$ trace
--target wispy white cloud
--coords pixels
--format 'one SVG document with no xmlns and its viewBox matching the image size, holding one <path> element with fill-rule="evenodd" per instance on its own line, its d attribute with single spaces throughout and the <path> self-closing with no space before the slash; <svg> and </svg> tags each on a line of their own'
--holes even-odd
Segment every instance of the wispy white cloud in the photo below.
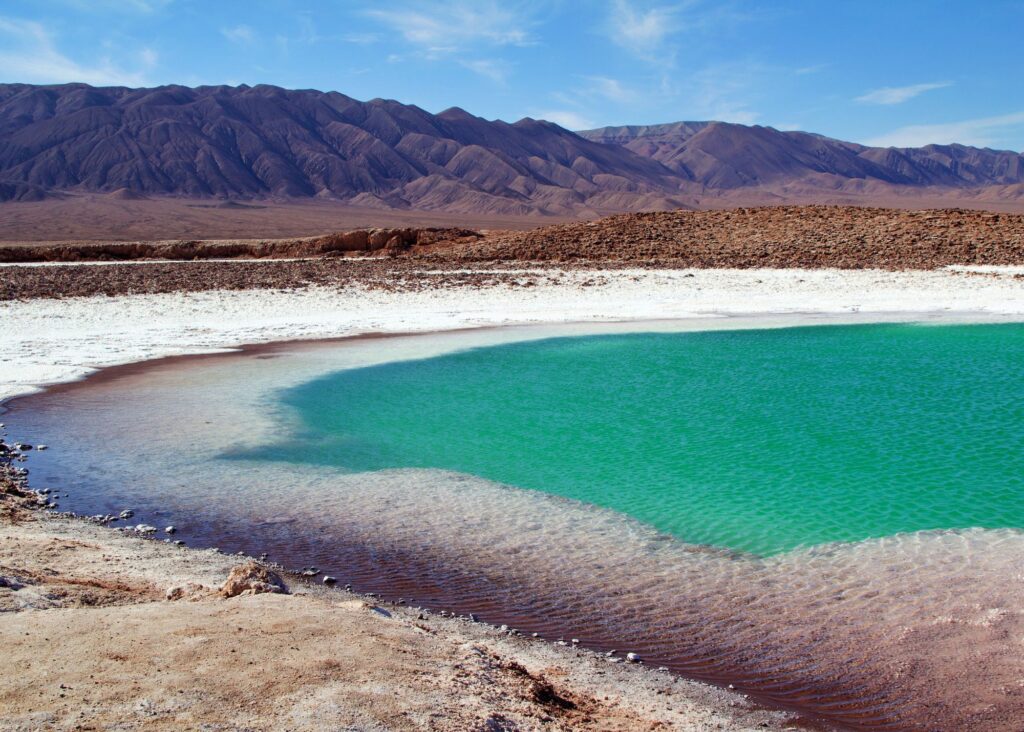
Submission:
<svg viewBox="0 0 1024 732">
<path fill-rule="evenodd" d="M 584 78 L 588 83 L 584 89 L 580 90 L 580 94 L 586 96 L 599 96 L 609 101 L 620 103 L 627 103 L 635 100 L 637 94 L 631 89 L 625 86 L 620 80 L 612 78 L 599 76 L 585 76 Z"/>
<path fill-rule="evenodd" d="M 620 104 L 633 102 L 639 97 L 638 93 L 618 79 L 603 76 L 581 75 L 577 77 L 581 82 L 570 89 L 551 93 L 550 97 L 560 104 L 578 108 L 592 106 L 597 103 L 604 103 L 611 102 Z"/>
<path fill-rule="evenodd" d="M 115 2 L 109 2 L 110 5 L 118 5 L 131 7 L 144 12 L 151 12 L 170 5 L 175 0 L 118 0 Z"/>
<path fill-rule="evenodd" d="M 155 50 L 144 48 L 139 53 L 139 68 L 130 71 L 117 65 L 109 58 L 101 58 L 90 64 L 82 64 L 70 58 L 59 50 L 51 33 L 41 24 L 36 22 L 0 16 L 0 80 L 9 82 L 50 83 L 82 82 L 97 85 L 120 85 L 139 86 L 147 83 L 145 71 L 156 64 L 157 56 Z"/>
<path fill-rule="evenodd" d="M 546 120 L 554 123 L 572 131 L 596 128 L 597 125 L 593 120 L 577 112 L 569 110 L 549 110 L 535 113 L 534 114 L 535 118 Z"/>
<path fill-rule="evenodd" d="M 628 0 L 615 0 L 612 6 L 610 30 L 613 39 L 621 45 L 641 55 L 647 55 L 656 51 L 667 37 L 682 29 L 682 21 L 680 14 L 683 8 L 679 5 L 670 5 L 640 8 Z"/>
<path fill-rule="evenodd" d="M 926 92 L 951 86 L 953 82 L 935 82 L 931 83 L 924 83 L 899 87 L 885 87 L 874 90 L 856 98 L 855 101 L 868 104 L 887 105 L 894 105 L 903 103 Z"/>
<path fill-rule="evenodd" d="M 476 59 L 472 60 L 465 60 L 458 62 L 464 67 L 483 77 L 488 79 L 498 85 L 505 85 L 511 72 L 509 65 L 505 62 L 493 59 Z"/>
<path fill-rule="evenodd" d="M 239 44 L 250 44 L 255 40 L 256 34 L 252 27 L 244 24 L 221 29 L 221 34 L 230 41 Z"/>
<path fill-rule="evenodd" d="M 468 47 L 482 44 L 490 46 L 525 45 L 531 44 L 529 11 L 512 3 L 500 3 L 493 0 L 419 0 L 388 8 L 365 11 L 366 15 L 399 33 L 405 41 L 437 55 L 455 53 Z"/>
<path fill-rule="evenodd" d="M 757 64 L 738 62 L 707 67 L 692 74 L 688 80 L 689 90 L 689 101 L 698 118 L 749 125 L 756 123 L 761 118 L 761 114 L 751 109 L 752 88 L 766 71 Z"/>
<path fill-rule="evenodd" d="M 276 32 L 272 40 L 281 55 L 288 56 L 293 46 L 313 46 L 321 44 L 336 44 L 341 43 L 365 46 L 376 44 L 381 40 L 381 35 L 374 32 L 321 33 L 322 26 L 316 22 L 310 13 L 304 12 L 295 15 L 289 32 Z M 245 24 L 230 28 L 222 29 L 222 33 L 232 41 L 242 44 L 248 44 L 258 39 L 259 33 Z"/>
<path fill-rule="evenodd" d="M 1018 140 L 1024 132 L 1024 111 L 1014 113 L 950 123 L 916 125 L 906 126 L 880 136 L 866 140 L 863 144 L 880 147 L 918 147 L 930 144 L 948 144 L 957 143 L 979 147 L 1000 147 L 1000 140 L 1009 139 L 1012 135 Z"/>
<path fill-rule="evenodd" d="M 344 42 L 359 45 L 370 45 L 378 42 L 382 39 L 378 33 L 348 33 L 338 36 L 338 39 Z"/>
<path fill-rule="evenodd" d="M 157 51 L 148 47 L 144 47 L 138 53 L 140 62 L 145 69 L 150 69 L 156 66 L 159 60 L 159 55 Z"/>
<path fill-rule="evenodd" d="M 593 117 L 594 110 L 600 110 L 599 116 L 606 117 L 611 105 L 620 105 L 633 104 L 641 97 L 638 93 L 618 79 L 603 76 L 581 75 L 576 78 L 581 82 L 569 90 L 549 93 L 549 97 L 563 108 L 545 111 L 537 115 L 573 130 L 590 129 L 598 126 Z"/>
<path fill-rule="evenodd" d="M 684 33 L 716 29 L 750 19 L 757 13 L 736 11 L 731 0 L 677 0 L 673 2 L 656 3 L 651 0 L 609 0 L 609 10 L 605 28 L 608 38 L 641 59 L 665 67 L 674 65 L 675 53 L 669 42 L 672 37 Z"/>
<path fill-rule="evenodd" d="M 823 62 L 822 64 L 816 64 L 793 69 L 793 74 L 799 76 L 809 75 L 818 73 L 824 70 L 831 65 Z"/>
<path fill-rule="evenodd" d="M 110 12 L 125 12 L 148 13 L 154 12 L 172 4 L 175 0 L 61 0 L 62 3 L 80 10 L 92 11 L 105 13 Z"/>
</svg>

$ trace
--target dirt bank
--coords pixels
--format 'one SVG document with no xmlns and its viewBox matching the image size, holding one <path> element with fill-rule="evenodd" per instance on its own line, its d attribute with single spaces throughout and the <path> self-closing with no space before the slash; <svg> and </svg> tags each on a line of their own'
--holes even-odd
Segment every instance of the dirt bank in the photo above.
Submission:
<svg viewBox="0 0 1024 732">
<path fill-rule="evenodd" d="M 355 253 L 368 254 L 378 252 L 395 254 L 415 248 L 448 247 L 482 237 L 478 232 L 455 228 L 373 228 L 340 232 L 314 237 L 287 239 L 138 241 L 130 242 L 66 242 L 0 245 L 0 263 L 103 261 L 129 261 L 153 259 L 190 261 L 212 259 L 255 258 L 283 258 L 336 256 Z"/>
</svg>

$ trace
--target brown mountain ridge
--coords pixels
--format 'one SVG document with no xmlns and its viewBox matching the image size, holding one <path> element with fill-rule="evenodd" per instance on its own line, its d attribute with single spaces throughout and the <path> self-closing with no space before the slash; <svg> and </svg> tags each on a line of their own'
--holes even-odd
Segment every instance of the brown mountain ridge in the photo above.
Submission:
<svg viewBox="0 0 1024 732">
<path fill-rule="evenodd" d="M 0 201 L 22 201 L 85 193 L 110 193 L 125 201 L 150 196 L 226 200 L 328 200 L 365 208 L 518 216 L 589 216 L 613 212 L 696 207 L 741 201 L 763 203 L 846 200 L 849 196 L 949 195 L 1009 201 L 1024 200 L 1024 155 L 948 144 L 914 149 L 872 148 L 807 133 L 713 122 L 610 128 L 574 133 L 544 120 L 488 121 L 455 107 L 436 115 L 392 100 L 359 101 L 338 93 L 262 86 L 164 87 L 138 89 L 71 84 L 50 86 L 5 84 L 0 85 Z"/>
</svg>

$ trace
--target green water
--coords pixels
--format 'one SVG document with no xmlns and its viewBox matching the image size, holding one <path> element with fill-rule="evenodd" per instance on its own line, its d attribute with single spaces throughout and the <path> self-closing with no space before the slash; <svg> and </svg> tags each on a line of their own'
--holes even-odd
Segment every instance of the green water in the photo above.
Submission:
<svg viewBox="0 0 1024 732">
<path fill-rule="evenodd" d="M 283 404 L 298 415 L 302 428 L 286 440 L 239 457 L 329 465 L 356 472 L 400 467 L 443 468 L 569 497 L 623 512 L 685 540 L 763 554 L 834 541 L 850 541 L 924 529 L 1024 526 L 1024 325 L 923 326 L 873 325 L 671 334 L 638 334 L 554 339 L 479 349 L 432 358 L 340 372 L 282 393 Z"/>
</svg>

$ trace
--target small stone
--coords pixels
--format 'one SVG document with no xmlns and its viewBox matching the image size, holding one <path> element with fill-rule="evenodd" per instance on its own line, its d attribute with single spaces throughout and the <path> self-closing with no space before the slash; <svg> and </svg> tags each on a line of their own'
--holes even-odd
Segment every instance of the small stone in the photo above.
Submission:
<svg viewBox="0 0 1024 732">
<path fill-rule="evenodd" d="M 334 585 L 337 581 L 335 577 L 329 576 L 324 576 L 322 581 L 326 585 Z"/>
<path fill-rule="evenodd" d="M 41 444 L 36 447 L 37 452 L 38 451 L 43 451 L 48 449 L 48 446 L 44 444 Z"/>
<path fill-rule="evenodd" d="M 131 510 L 123 510 L 119 515 L 119 519 L 126 519 L 130 518 L 134 516 L 134 512 Z"/>
<path fill-rule="evenodd" d="M 638 663 L 643 662 L 639 654 L 632 652 L 626 654 L 626 660 L 631 663 Z"/>
<path fill-rule="evenodd" d="M 151 534 L 157 532 L 157 527 L 145 524 L 139 524 L 133 528 L 135 532 L 141 534 Z"/>
<path fill-rule="evenodd" d="M 581 641 L 577 638 L 572 638 L 571 641 L 572 644 L 575 645 L 579 644 L 580 642 Z"/>
<path fill-rule="evenodd" d="M 314 567 L 309 568 L 302 569 L 301 576 L 311 577 L 315 576 L 319 574 L 319 570 Z"/>
<path fill-rule="evenodd" d="M 234 567 L 220 589 L 221 597 L 230 598 L 245 594 L 276 593 L 281 593 L 285 592 L 284 584 L 279 577 L 262 566 L 254 562 L 248 563 Z"/>
<path fill-rule="evenodd" d="M 166 599 L 170 601 L 175 601 L 183 599 L 195 600 L 212 593 L 211 589 L 200 584 L 189 582 L 182 585 L 175 586 L 168 588 L 165 594 Z"/>
<path fill-rule="evenodd" d="M 173 543 L 178 546 L 185 546 L 185 541 L 181 540 L 175 540 Z"/>
<path fill-rule="evenodd" d="M 164 532 L 167 534 L 172 534 L 176 533 L 177 530 L 175 526 L 172 525 L 170 526 L 165 527 Z"/>
</svg>

